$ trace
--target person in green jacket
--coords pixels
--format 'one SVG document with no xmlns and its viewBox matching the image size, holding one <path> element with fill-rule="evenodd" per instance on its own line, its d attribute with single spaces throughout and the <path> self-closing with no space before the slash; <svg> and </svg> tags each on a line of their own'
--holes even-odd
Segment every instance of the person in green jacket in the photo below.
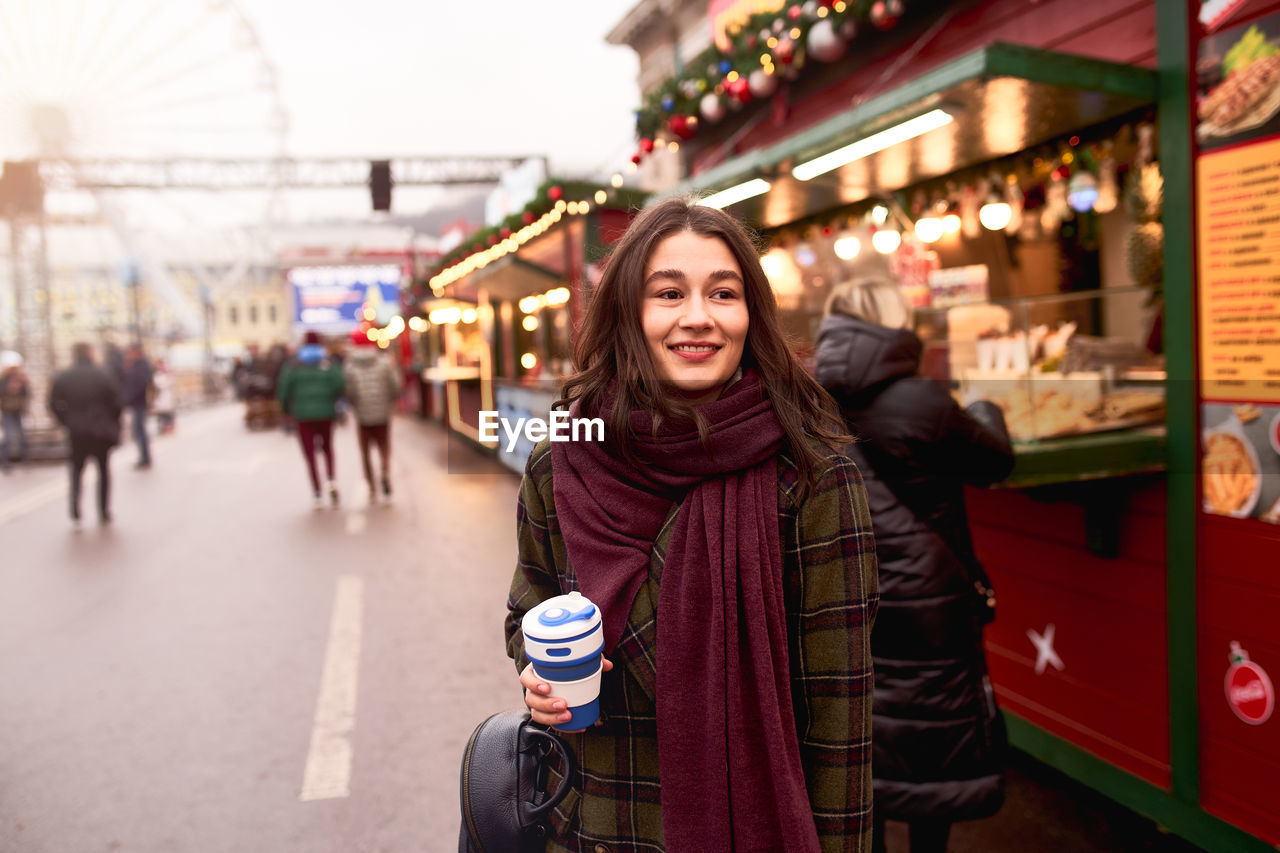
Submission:
<svg viewBox="0 0 1280 853">
<path fill-rule="evenodd" d="M 286 367 L 280 377 L 277 394 L 283 413 L 296 421 L 298 436 L 311 481 L 315 508 L 324 508 L 324 503 L 315 458 L 317 441 L 322 445 L 330 500 L 335 508 L 339 503 L 339 491 L 335 481 L 332 434 L 337 402 L 344 392 L 344 381 L 341 369 L 331 362 L 317 332 L 308 331 L 296 358 L 296 362 Z"/>
</svg>

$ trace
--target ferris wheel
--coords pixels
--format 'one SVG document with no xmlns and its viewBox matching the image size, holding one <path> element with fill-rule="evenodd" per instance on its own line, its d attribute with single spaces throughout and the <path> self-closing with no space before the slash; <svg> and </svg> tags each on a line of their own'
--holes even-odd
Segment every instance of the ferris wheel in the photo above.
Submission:
<svg viewBox="0 0 1280 853">
<path fill-rule="evenodd" d="M 9 160 L 51 157 L 154 159 L 184 156 L 265 157 L 282 155 L 287 123 L 274 68 L 263 50 L 256 31 L 233 0 L 0 0 L 0 154 Z"/>
<path fill-rule="evenodd" d="M 234 0 L 0 0 L 0 160 L 157 161 L 191 157 L 277 159 L 284 157 L 288 124 L 274 69 L 252 24 Z M 240 194 L 191 191 L 83 191 L 71 170 L 72 181 L 46 187 L 45 206 L 54 221 L 78 221 L 114 233 L 120 245 L 119 264 L 145 268 L 147 284 L 174 309 L 190 332 L 197 324 L 198 310 L 170 275 L 183 242 L 173 236 L 238 228 L 262 242 L 280 204 L 281 193 L 276 187 Z M 54 258 L 58 264 L 76 264 L 75 258 Z"/>
</svg>

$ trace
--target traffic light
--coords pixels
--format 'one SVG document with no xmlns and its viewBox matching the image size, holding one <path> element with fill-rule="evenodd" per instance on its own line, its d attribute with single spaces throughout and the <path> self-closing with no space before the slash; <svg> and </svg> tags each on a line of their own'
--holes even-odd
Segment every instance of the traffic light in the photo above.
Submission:
<svg viewBox="0 0 1280 853">
<path fill-rule="evenodd" d="M 371 191 L 372 207 L 374 211 L 389 211 L 391 207 L 391 199 L 392 183 L 390 161 L 382 160 L 370 162 L 370 172 L 369 183 Z"/>
</svg>

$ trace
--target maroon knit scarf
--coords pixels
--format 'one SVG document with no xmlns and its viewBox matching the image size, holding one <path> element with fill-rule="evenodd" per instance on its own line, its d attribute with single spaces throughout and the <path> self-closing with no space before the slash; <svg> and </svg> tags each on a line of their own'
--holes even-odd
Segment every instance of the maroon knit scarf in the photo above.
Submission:
<svg viewBox="0 0 1280 853">
<path fill-rule="evenodd" d="M 657 724 L 664 837 L 671 853 L 819 851 L 800 758 L 791 698 L 777 502 L 777 456 L 785 434 L 757 375 L 750 371 L 715 401 L 699 406 L 710 425 L 711 440 L 705 448 L 691 423 L 665 425 L 655 437 L 647 413 L 632 416 L 642 467 L 633 466 L 598 442 L 552 443 L 556 515 L 582 592 L 602 609 L 607 654 L 617 645 L 638 591 L 647 576 L 652 547 L 672 503 L 680 504 L 660 582 L 657 622 Z"/>
</svg>

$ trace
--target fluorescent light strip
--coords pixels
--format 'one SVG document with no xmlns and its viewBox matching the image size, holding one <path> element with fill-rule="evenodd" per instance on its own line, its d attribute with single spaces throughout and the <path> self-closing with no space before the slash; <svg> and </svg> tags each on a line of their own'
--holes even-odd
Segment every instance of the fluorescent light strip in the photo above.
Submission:
<svg viewBox="0 0 1280 853">
<path fill-rule="evenodd" d="M 738 202 L 760 195 L 769 191 L 771 187 L 770 182 L 757 178 L 742 183 L 713 194 L 696 203 L 716 209 L 722 209 Z"/>
<path fill-rule="evenodd" d="M 798 180 L 806 181 L 857 160 L 951 123 L 954 117 L 942 109 L 934 110 L 871 135 L 817 158 L 795 166 L 791 174 Z"/>
</svg>

